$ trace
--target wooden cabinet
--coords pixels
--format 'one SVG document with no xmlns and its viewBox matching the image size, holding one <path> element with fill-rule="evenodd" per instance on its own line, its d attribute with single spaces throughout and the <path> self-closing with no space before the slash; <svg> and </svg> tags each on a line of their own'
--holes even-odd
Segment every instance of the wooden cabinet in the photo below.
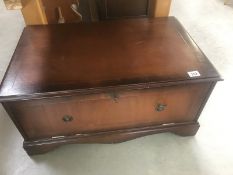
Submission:
<svg viewBox="0 0 233 175">
<path fill-rule="evenodd" d="M 22 0 L 22 11 L 25 21 L 27 25 L 40 24 L 55 24 L 59 22 L 72 23 L 81 22 L 95 22 L 101 20 L 121 18 L 132 18 L 151 17 L 155 17 L 168 16 L 171 2 L 171 0 L 116 0 Z M 77 8 L 71 8 L 72 5 Z M 73 10 L 76 9 L 78 14 Z M 58 19 L 62 18 L 62 20 Z"/>
<path fill-rule="evenodd" d="M 59 7 L 65 23 L 84 22 L 93 22 L 101 20 L 121 18 L 144 17 L 154 17 L 153 11 L 154 13 L 155 0 L 126 0 L 128 1 L 122 0 L 48 0 L 42 0 L 42 2 L 46 17 L 49 24 L 54 23 L 58 23 L 59 19 L 59 14 L 58 9 Z M 77 7 L 77 11 L 80 15 L 74 12 L 71 7 L 72 5 Z"/>
<path fill-rule="evenodd" d="M 8 103 L 8 107 L 11 109 L 16 121 L 20 124 L 26 135 L 27 139 L 33 140 L 47 138 L 62 136 L 66 136 L 78 134 L 82 134 L 92 132 L 109 131 L 113 130 L 157 125 L 165 123 L 173 123 L 186 122 L 194 120 L 201 106 L 203 100 L 210 87 L 210 83 L 200 83 L 192 85 L 158 88 L 147 90 L 137 90 L 126 92 L 118 92 L 93 95 L 87 95 L 67 97 L 61 97 L 53 99 L 32 100 L 19 103 L 17 102 Z"/>
<path fill-rule="evenodd" d="M 154 13 L 155 0 L 127 0 L 129 1 L 121 0 L 97 0 L 97 6 L 99 10 L 100 18 L 101 19 L 111 19 L 127 17 L 129 18 L 132 17 L 152 17 L 154 16 L 153 11 Z"/>
<path fill-rule="evenodd" d="M 174 17 L 167 18 L 110 20 L 98 23 L 86 23 L 42 26 L 29 26 L 24 29 L 1 86 L 0 93 L 0 100 L 6 110 L 24 138 L 24 147 L 28 154 L 43 153 L 63 144 L 74 143 L 109 143 L 120 142 L 147 135 L 162 132 L 171 132 L 184 136 L 195 135 L 199 127 L 197 120 L 214 86 L 221 78 L 216 70 Z"/>
</svg>

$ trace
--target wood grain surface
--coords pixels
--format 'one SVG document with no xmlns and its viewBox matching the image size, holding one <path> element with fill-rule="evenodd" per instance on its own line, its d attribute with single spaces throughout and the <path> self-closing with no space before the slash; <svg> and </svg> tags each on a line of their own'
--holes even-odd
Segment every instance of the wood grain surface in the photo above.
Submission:
<svg viewBox="0 0 233 175">
<path fill-rule="evenodd" d="M 1 85 L 0 94 L 0 101 L 10 99 L 19 98 L 25 95 L 29 98 L 33 96 L 42 96 L 47 93 L 51 92 L 55 94 L 60 91 L 67 91 L 87 89 L 104 88 L 112 86 L 143 84 L 147 85 L 155 83 L 174 82 L 199 80 L 206 81 L 209 79 L 221 79 L 218 73 L 198 47 L 173 16 L 168 18 L 146 19 L 116 20 L 87 24 L 71 24 L 59 25 L 37 26 L 28 26 L 24 30 L 14 54 L 7 72 Z M 187 72 L 198 70 L 201 76 L 192 78 L 188 76 Z"/>
<path fill-rule="evenodd" d="M 187 122 L 195 120 L 204 99 L 211 86 L 211 83 L 198 83 L 194 84 L 175 86 L 144 90 L 117 92 L 113 96 L 111 93 L 79 96 L 66 97 L 38 100 L 33 100 L 17 102 L 8 102 L 7 105 L 15 119 L 22 129 L 26 140 L 32 140 L 45 138 L 49 138 L 53 136 L 66 136 L 94 132 L 107 131 L 119 129 L 141 127 L 152 125 L 157 125 L 165 123 L 176 123 Z M 158 105 L 165 105 L 165 107 L 158 111 Z M 67 116 L 71 116 L 71 120 L 67 121 L 63 119 Z"/>
</svg>

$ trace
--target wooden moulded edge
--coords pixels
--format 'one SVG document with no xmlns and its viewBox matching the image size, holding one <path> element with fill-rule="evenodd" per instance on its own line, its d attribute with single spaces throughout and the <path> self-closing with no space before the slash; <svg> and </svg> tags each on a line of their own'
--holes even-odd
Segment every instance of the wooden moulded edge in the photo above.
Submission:
<svg viewBox="0 0 233 175">
<path fill-rule="evenodd" d="M 87 143 L 118 143 L 134 139 L 148 135 L 165 132 L 169 132 L 182 136 L 191 136 L 195 135 L 198 130 L 200 126 L 198 122 L 187 122 L 183 123 L 179 123 L 163 124 L 155 126 L 144 127 L 129 129 L 124 129 L 111 131 L 107 131 L 94 133 L 82 134 L 78 134 L 70 136 L 65 136 L 61 137 L 51 138 L 44 139 L 32 141 L 24 141 L 23 146 L 26 151 L 29 155 L 40 154 L 48 152 L 58 147 L 66 144 Z"/>
<path fill-rule="evenodd" d="M 173 81 L 161 82 L 151 82 L 145 83 L 131 84 L 125 85 L 109 86 L 105 87 L 87 88 L 82 89 L 66 90 L 62 91 L 46 92 L 41 93 L 23 94 L 18 95 L 0 96 L 0 102 L 16 101 L 21 100 L 31 100 L 35 99 L 54 98 L 68 96 L 79 95 L 83 95 L 101 93 L 105 93 L 111 91 L 132 90 L 136 90 L 147 89 L 163 87 L 177 85 L 193 83 L 212 82 L 222 81 L 223 79 L 220 77 L 215 77 L 211 78 L 198 79 L 186 80 Z"/>
</svg>

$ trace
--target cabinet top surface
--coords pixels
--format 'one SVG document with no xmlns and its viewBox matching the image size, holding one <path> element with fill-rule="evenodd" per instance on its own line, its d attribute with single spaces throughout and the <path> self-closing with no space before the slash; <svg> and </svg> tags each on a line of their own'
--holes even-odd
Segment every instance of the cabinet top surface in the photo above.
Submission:
<svg viewBox="0 0 233 175">
<path fill-rule="evenodd" d="M 1 85 L 0 94 L 0 100 L 19 98 L 25 96 L 43 96 L 43 94 L 50 94 L 67 93 L 73 91 L 83 91 L 89 89 L 96 89 L 125 86 L 144 84 L 145 85 L 172 82 L 201 80 L 204 81 L 211 79 L 220 80 L 219 74 L 198 47 L 179 23 L 173 16 L 168 18 L 146 19 L 135 19 L 104 21 L 103 22 L 82 24 L 71 24 L 40 26 L 29 26 L 24 29 L 9 66 Z M 193 76 L 187 73 L 193 71 L 199 72 Z"/>
</svg>

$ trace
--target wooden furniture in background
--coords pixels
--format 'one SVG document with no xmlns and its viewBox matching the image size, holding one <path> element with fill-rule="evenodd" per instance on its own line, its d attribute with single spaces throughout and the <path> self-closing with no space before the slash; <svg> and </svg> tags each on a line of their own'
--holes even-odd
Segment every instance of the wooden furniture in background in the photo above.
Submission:
<svg viewBox="0 0 233 175">
<path fill-rule="evenodd" d="M 169 16 L 170 7 L 171 3 L 171 0 L 158 0 L 154 1 L 156 2 L 155 6 L 154 15 L 156 17 L 164 17 Z"/>
<path fill-rule="evenodd" d="M 186 136 L 194 135 L 199 127 L 198 118 L 217 81 L 221 80 L 220 76 L 206 57 L 174 17 L 169 18 L 112 20 L 96 23 L 87 23 L 56 25 L 27 26 L 23 32 L 1 85 L 0 92 L 0 101 L 24 138 L 24 147 L 28 154 L 44 153 L 60 145 L 71 143 L 111 143 L 120 142 L 147 135 L 162 132 L 172 132 L 179 135 Z"/>
<path fill-rule="evenodd" d="M 47 17 L 46 17 L 42 3 L 42 1 L 40 0 L 21 0 L 22 4 L 22 8 L 21 11 L 24 18 L 24 20 L 26 24 L 27 25 L 44 24 L 48 24 Z"/>
<path fill-rule="evenodd" d="M 60 8 L 63 18 L 64 16 L 65 23 L 75 22 L 79 22 L 81 21 L 80 17 L 75 14 L 72 10 L 71 8 L 71 4 L 74 4 L 78 1 L 74 0 L 41 0 L 42 2 L 43 7 L 48 24 L 54 24 L 58 23 L 59 15 L 59 13 L 58 9 Z M 84 0 L 86 1 L 88 0 Z"/>
<path fill-rule="evenodd" d="M 66 23 L 73 22 L 80 22 L 78 21 L 90 22 L 102 20 L 107 19 L 127 17 L 163 17 L 168 16 L 171 2 L 171 0 L 109 0 L 22 0 L 22 13 L 24 17 L 26 25 L 43 24 L 47 24 L 58 23 L 58 8 L 60 8 L 65 19 Z M 78 16 L 71 9 L 71 4 L 78 4 L 78 10 L 82 17 L 82 19 Z"/>
</svg>

